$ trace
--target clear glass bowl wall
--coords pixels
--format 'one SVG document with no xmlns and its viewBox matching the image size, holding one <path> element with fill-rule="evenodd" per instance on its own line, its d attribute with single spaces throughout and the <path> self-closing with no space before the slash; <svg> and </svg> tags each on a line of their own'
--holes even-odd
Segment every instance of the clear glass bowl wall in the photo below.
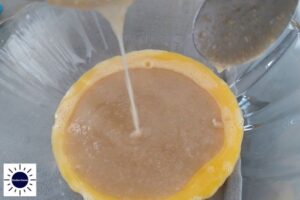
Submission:
<svg viewBox="0 0 300 200">
<path fill-rule="evenodd" d="M 59 102 L 70 86 L 86 71 L 102 60 L 119 54 L 117 42 L 107 21 L 98 14 L 51 7 L 43 3 L 35 3 L 24 9 L 0 27 L 0 163 L 38 163 L 38 193 L 39 199 L 81 199 L 81 197 L 71 191 L 61 177 L 54 161 L 51 148 L 51 130 L 54 120 L 54 113 Z M 242 155 L 242 166 L 243 190 L 242 194 L 234 194 L 234 199 L 254 200 L 297 200 L 300 195 L 298 188 L 300 184 L 300 131 L 300 41 L 298 33 L 294 32 L 289 44 L 285 46 L 279 41 L 266 53 L 256 60 L 228 71 L 223 74 L 226 79 L 238 96 L 243 95 L 252 99 L 244 104 L 240 103 L 244 109 L 247 123 L 251 128 L 245 134 Z M 192 36 L 192 25 L 195 14 L 203 0 L 193 0 L 188 2 L 184 0 L 138 0 L 130 9 L 126 19 L 124 38 L 127 51 L 146 49 L 160 49 L 178 52 L 201 61 L 201 59 L 194 46 Z M 277 54 L 270 60 L 264 61 L 271 52 L 283 46 L 284 50 L 281 54 Z M 220 200 L 224 199 L 229 186 L 225 186 L 214 198 Z M 252 71 L 263 75 L 261 76 L 253 75 Z"/>
</svg>

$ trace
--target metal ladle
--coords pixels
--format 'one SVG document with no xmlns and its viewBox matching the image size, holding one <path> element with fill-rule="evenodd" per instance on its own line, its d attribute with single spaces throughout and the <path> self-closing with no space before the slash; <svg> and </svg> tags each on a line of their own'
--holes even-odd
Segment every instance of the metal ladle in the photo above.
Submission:
<svg viewBox="0 0 300 200">
<path fill-rule="evenodd" d="M 206 0 L 200 9 L 194 21 L 194 30 L 193 35 L 196 48 L 203 57 L 220 71 L 221 71 L 225 68 L 244 63 L 257 57 L 264 51 L 277 39 L 287 26 L 291 20 L 297 6 L 298 0 L 212 0 Z"/>
</svg>

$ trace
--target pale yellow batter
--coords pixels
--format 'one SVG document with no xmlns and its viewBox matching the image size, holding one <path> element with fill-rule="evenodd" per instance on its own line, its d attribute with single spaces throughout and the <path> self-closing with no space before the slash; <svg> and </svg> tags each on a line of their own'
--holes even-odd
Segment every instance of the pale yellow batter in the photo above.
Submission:
<svg viewBox="0 0 300 200">
<path fill-rule="evenodd" d="M 124 24 L 124 20 L 126 12 L 128 8 L 133 1 L 134 0 L 48 0 L 49 3 L 62 6 L 66 6 L 78 8 L 83 9 L 96 10 L 98 11 L 110 22 L 113 29 L 116 33 L 119 38 L 121 38 L 122 33 Z"/>
</svg>

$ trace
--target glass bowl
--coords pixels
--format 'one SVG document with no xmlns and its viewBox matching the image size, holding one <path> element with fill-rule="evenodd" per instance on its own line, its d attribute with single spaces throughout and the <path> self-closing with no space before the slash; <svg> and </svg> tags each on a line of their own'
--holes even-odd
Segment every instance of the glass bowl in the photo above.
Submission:
<svg viewBox="0 0 300 200">
<path fill-rule="evenodd" d="M 50 6 L 44 3 L 33 3 L 0 26 L 0 163 L 37 163 L 37 189 L 38 199 L 44 200 L 60 199 L 71 200 L 82 199 L 81 196 L 71 191 L 60 175 L 55 163 L 51 148 L 51 129 L 54 122 L 54 114 L 61 99 L 70 86 L 86 71 L 99 62 L 115 55 L 119 54 L 118 43 L 107 21 L 95 12 L 84 12 Z M 250 63 L 230 69 L 219 75 L 225 79 L 238 97 L 246 119 L 245 133 L 241 160 L 234 173 L 220 190 L 212 199 L 217 200 L 297 200 L 300 195 L 298 188 L 300 181 L 300 77 L 300 40 L 298 32 L 293 31 L 289 43 L 283 42 L 286 35 L 291 32 L 289 26 L 282 37 L 263 55 Z M 178 52 L 195 59 L 201 61 L 201 58 L 194 46 L 192 32 L 194 16 L 204 0 L 137 0 L 129 10 L 126 19 L 124 34 L 124 40 L 127 51 L 147 49 L 160 49 Z"/>
</svg>

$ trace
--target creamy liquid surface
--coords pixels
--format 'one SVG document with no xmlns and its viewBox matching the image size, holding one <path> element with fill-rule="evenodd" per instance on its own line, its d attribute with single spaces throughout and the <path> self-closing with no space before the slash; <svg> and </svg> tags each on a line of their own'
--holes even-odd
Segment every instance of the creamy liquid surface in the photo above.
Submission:
<svg viewBox="0 0 300 200">
<path fill-rule="evenodd" d="M 111 75 L 99 81 L 86 92 L 79 102 L 69 122 L 69 127 L 65 134 L 65 151 L 76 173 L 98 191 L 124 199 L 157 198 L 173 194 L 181 189 L 200 168 L 204 164 L 220 151 L 224 141 L 223 129 L 220 125 L 221 115 L 219 108 L 213 98 L 205 91 L 188 78 L 180 74 L 169 70 L 153 69 L 135 69 L 130 71 L 136 97 L 136 101 L 139 111 L 142 134 L 137 137 L 130 135 L 133 128 L 130 111 L 130 104 L 124 80 L 124 72 L 119 72 Z"/>
</svg>

